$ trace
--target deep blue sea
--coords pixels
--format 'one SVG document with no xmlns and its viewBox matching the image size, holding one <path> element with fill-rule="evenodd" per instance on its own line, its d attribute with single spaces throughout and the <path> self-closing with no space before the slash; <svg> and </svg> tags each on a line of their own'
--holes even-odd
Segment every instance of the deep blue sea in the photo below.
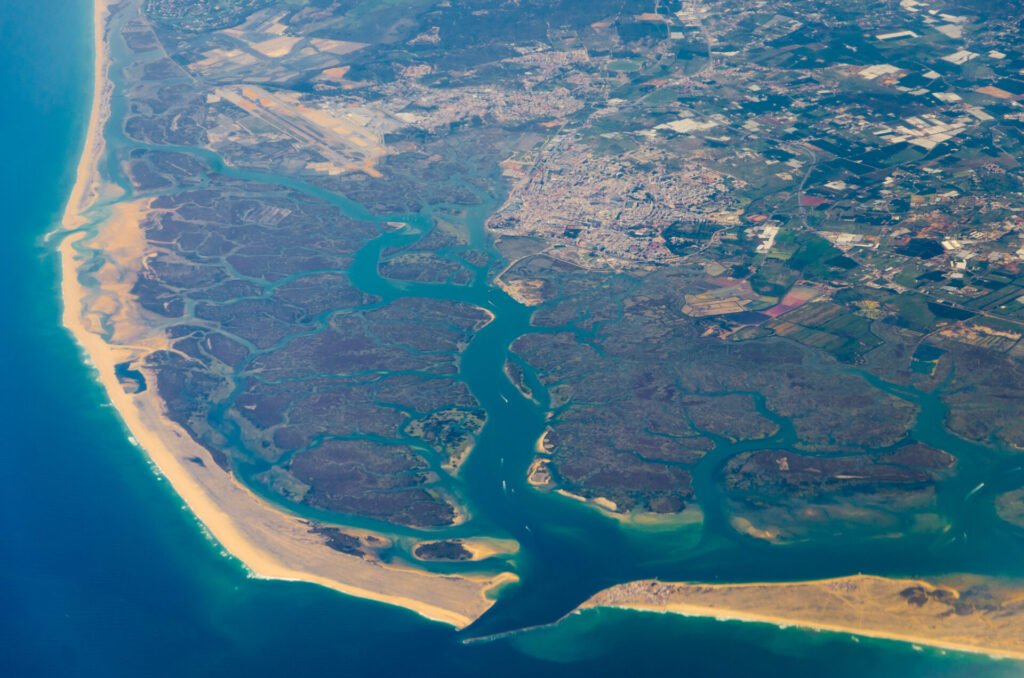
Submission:
<svg viewBox="0 0 1024 678">
<path fill-rule="evenodd" d="M 1020 665 L 832 634 L 617 611 L 598 611 L 574 616 L 555 627 L 516 634 L 497 641 L 467 645 L 448 627 L 428 622 L 407 611 L 349 598 L 311 585 L 248 580 L 242 568 L 212 543 L 162 479 L 154 474 L 140 451 L 132 445 L 72 340 L 60 325 L 59 268 L 53 245 L 42 238 L 57 222 L 71 184 L 87 121 L 91 93 L 92 35 L 90 0 L 3 0 L 0 4 L 0 126 L 4 151 L 0 166 L 1 302 L 2 436 L 0 475 L 0 677 L 59 676 L 427 676 L 610 675 L 763 676 L 1018 676 Z"/>
</svg>

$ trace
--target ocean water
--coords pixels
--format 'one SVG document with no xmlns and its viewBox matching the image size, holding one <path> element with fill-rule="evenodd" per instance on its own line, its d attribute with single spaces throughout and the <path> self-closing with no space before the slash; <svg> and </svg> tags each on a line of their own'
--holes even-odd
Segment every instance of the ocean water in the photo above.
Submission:
<svg viewBox="0 0 1024 678">
<path fill-rule="evenodd" d="M 249 580 L 240 565 L 208 539 L 165 482 L 153 473 L 141 452 L 132 445 L 69 335 L 60 326 L 59 268 L 53 245 L 42 240 L 61 215 L 85 130 L 91 90 L 91 9 L 89 0 L 7 0 L 0 4 L 0 123 L 4 151 L 0 163 L 3 307 L 0 471 L 0 676 L 122 676 L 441 675 L 546 676 L 578 671 L 592 675 L 985 676 L 1019 675 L 1021 665 L 833 634 L 610 610 L 575 615 L 555 626 L 468 644 L 456 632 L 403 610 L 350 598 L 311 585 Z"/>
</svg>

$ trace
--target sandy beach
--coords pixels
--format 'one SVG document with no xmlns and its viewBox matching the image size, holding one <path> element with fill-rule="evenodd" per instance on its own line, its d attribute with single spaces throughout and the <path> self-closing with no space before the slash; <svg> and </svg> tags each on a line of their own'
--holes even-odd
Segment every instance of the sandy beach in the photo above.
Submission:
<svg viewBox="0 0 1024 678">
<path fill-rule="evenodd" d="M 652 580 L 633 582 L 606 589 L 581 605 L 579 609 L 609 607 L 727 620 L 761 623 L 862 636 L 1009 659 L 1024 660 L 1024 586 L 990 578 L 965 575 L 937 582 L 858 575 L 849 577 L 802 582 L 734 584 L 716 585 L 660 582 Z"/>
<path fill-rule="evenodd" d="M 105 146 L 102 128 L 109 117 L 110 82 L 106 76 L 109 63 L 109 57 L 105 36 L 105 28 L 111 0 L 93 0 L 94 52 L 94 76 L 91 108 L 83 150 L 76 171 L 76 178 L 62 218 L 62 225 L 69 229 L 80 227 L 89 221 L 83 213 L 98 200 L 100 181 L 97 168 Z"/>
<path fill-rule="evenodd" d="M 105 149 L 102 131 L 108 118 L 111 87 L 107 77 L 109 58 L 104 34 L 110 3 L 106 0 L 95 0 L 96 79 L 87 137 L 63 221 L 65 228 L 82 230 L 64 238 L 60 248 L 63 276 L 64 323 L 80 346 L 133 439 L 213 538 L 227 551 L 243 563 L 253 577 L 311 582 L 351 595 L 409 608 L 428 618 L 459 627 L 469 624 L 494 603 L 487 595 L 497 587 L 517 578 L 511 573 L 488 577 L 441 575 L 388 567 L 371 559 L 347 555 L 330 548 L 304 520 L 265 503 L 215 463 L 210 453 L 167 417 L 154 387 L 139 394 L 126 392 L 115 376 L 114 366 L 128 360 L 144 373 L 148 384 L 156 384 L 156 376 L 137 363 L 151 351 L 168 347 L 164 334 L 153 327 L 129 294 L 137 273 L 144 265 L 145 239 L 140 225 L 150 207 L 147 201 L 123 202 L 108 208 L 96 204 L 110 193 L 98 171 Z M 101 251 L 107 263 L 93 276 L 98 286 L 84 285 L 79 278 L 79 249 Z M 114 326 L 112 336 L 100 336 L 101 319 Z M 88 232 L 93 220 L 98 223 L 95 234 Z"/>
</svg>

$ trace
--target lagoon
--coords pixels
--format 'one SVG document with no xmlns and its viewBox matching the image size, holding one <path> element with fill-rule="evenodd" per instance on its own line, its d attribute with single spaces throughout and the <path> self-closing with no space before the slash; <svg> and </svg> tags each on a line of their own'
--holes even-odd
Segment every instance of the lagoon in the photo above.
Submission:
<svg viewBox="0 0 1024 678">
<path fill-rule="evenodd" d="M 0 5 L 0 77 L 5 95 L 0 114 L 7 149 L 0 173 L 5 208 L 3 282 L 6 325 L 0 343 L 6 358 L 3 402 L 4 488 L 0 495 L 0 639 L 0 674 L 14 676 L 113 676 L 294 675 L 307 672 L 355 675 L 563 675 L 568 669 L 597 675 L 714 674 L 993 676 L 1018 674 L 1015 664 L 833 634 L 611 610 L 591 611 L 570 617 L 557 625 L 470 644 L 448 627 L 423 620 L 408 611 L 350 598 L 312 585 L 254 580 L 210 538 L 129 438 L 74 342 L 61 326 L 60 274 L 54 243 L 43 238 L 56 224 L 71 184 L 85 130 L 91 87 L 91 6 L 87 0 L 18 0 Z M 552 530 L 534 550 L 545 565 L 585 553 Z M 548 579 L 551 590 L 534 589 L 536 604 L 551 609 L 556 597 L 577 598 L 567 579 Z M 494 482 L 493 458 L 483 454 L 466 469 L 479 483 Z M 610 536 L 613 528 L 581 512 L 577 519 Z M 597 557 L 617 546 L 589 535 Z M 497 496 L 492 512 L 497 522 L 512 518 Z M 595 571 L 594 578 L 611 580 L 636 574 L 628 568 L 612 575 Z M 523 619 L 534 617 L 530 601 L 523 601 Z M 808 571 L 830 573 L 811 562 Z"/>
</svg>

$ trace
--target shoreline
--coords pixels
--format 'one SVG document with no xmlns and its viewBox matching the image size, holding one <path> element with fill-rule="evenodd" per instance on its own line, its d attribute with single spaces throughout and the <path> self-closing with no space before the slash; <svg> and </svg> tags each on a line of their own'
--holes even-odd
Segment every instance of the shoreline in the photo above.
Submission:
<svg viewBox="0 0 1024 678">
<path fill-rule="evenodd" d="M 550 491 L 559 496 L 581 503 L 624 526 L 649 531 L 666 531 L 686 528 L 702 524 L 704 519 L 704 513 L 697 504 L 687 506 L 683 511 L 676 513 L 657 513 L 642 511 L 622 511 L 609 499 L 602 497 L 589 498 L 558 487 L 552 483 L 530 483 L 542 490 Z M 538 461 L 547 462 L 548 457 L 541 457 Z"/>
<path fill-rule="evenodd" d="M 105 74 L 110 63 L 104 35 L 111 0 L 93 0 L 93 18 L 94 54 L 92 100 L 85 138 L 76 170 L 76 177 L 61 218 L 61 229 L 71 230 L 82 226 L 88 222 L 83 213 L 94 204 L 98 195 L 98 164 L 105 147 L 102 129 L 109 117 L 109 81 Z"/>
<path fill-rule="evenodd" d="M 126 292 L 131 289 L 130 272 L 137 270 L 145 251 L 137 244 L 148 205 L 140 201 L 121 202 L 112 207 L 98 235 L 77 230 L 91 223 L 88 214 L 112 187 L 104 183 L 99 170 L 106 148 L 103 130 L 110 117 L 109 99 L 113 86 L 106 74 L 110 61 L 105 35 L 111 0 L 94 0 L 94 95 L 85 141 L 62 221 L 64 232 L 77 231 L 60 242 L 63 321 L 120 417 L 132 444 L 140 449 L 156 472 L 166 480 L 210 538 L 241 564 L 252 578 L 313 583 L 349 595 L 406 608 L 428 618 L 462 629 L 493 605 L 490 594 L 518 577 L 510 572 L 489 576 L 444 575 L 395 567 L 334 551 L 309 529 L 305 520 L 270 506 L 218 466 L 208 451 L 165 415 L 153 372 L 140 366 L 151 388 L 138 395 L 124 391 L 114 373 L 115 364 L 139 360 L 151 351 L 167 347 L 166 338 L 145 326 Z M 785 604 L 785 594 L 801 590 L 821 591 L 840 583 L 885 582 L 892 586 L 918 586 L 941 590 L 927 581 L 856 577 L 794 583 L 717 585 L 659 584 L 678 598 L 664 602 L 643 597 L 646 581 L 616 586 L 600 592 L 577 609 L 608 607 L 768 624 L 898 641 L 963 652 L 1024 661 L 1024 648 L 997 648 L 883 628 L 884 624 L 846 623 L 816 616 L 816 612 Z M 102 282 L 98 291 L 79 282 L 76 245 L 96 238 L 119 246 L 100 250 L 128 265 L 105 267 L 93 275 Z M 655 514 L 620 514 L 612 504 L 571 495 L 620 521 L 665 529 Z M 707 594 L 759 591 L 747 606 L 708 602 Z M 113 339 L 106 341 L 91 322 L 98 313 L 117 320 Z M 669 529 L 698 522 L 701 514 L 693 513 L 678 526 L 667 519 Z"/>
<path fill-rule="evenodd" d="M 209 537 L 242 564 L 252 578 L 310 582 L 353 596 L 407 608 L 429 619 L 462 629 L 493 605 L 489 593 L 518 577 L 508 572 L 491 577 L 446 575 L 396 568 L 331 549 L 324 539 L 312 533 L 304 520 L 268 505 L 216 464 L 211 454 L 165 415 L 152 371 L 138 366 L 152 387 L 141 393 L 127 393 L 114 374 L 115 364 L 139 360 L 152 351 L 167 347 L 166 337 L 143 322 L 141 312 L 127 295 L 145 255 L 141 223 L 148 209 L 147 200 L 116 203 L 95 234 L 80 230 L 64 238 L 60 244 L 63 321 L 121 419 L 131 442 L 141 450 L 159 475 L 166 479 Z M 114 87 L 107 74 L 111 61 L 105 36 L 109 23 L 110 0 L 94 0 L 94 88 L 87 134 L 72 189 L 62 219 L 63 232 L 74 231 L 90 223 L 87 213 L 96 206 L 106 187 L 98 166 L 106 148 L 103 130 L 110 116 L 109 98 Z M 108 261 L 92 275 L 100 282 L 98 290 L 85 287 L 78 278 L 79 266 L 76 245 L 94 239 Z M 114 335 L 108 342 L 97 331 L 96 316 L 116 320 Z M 105 241 L 112 246 L 108 249 L 98 245 Z"/>
<path fill-rule="evenodd" d="M 809 631 L 836 633 L 1024 662 L 1024 638 L 1013 633 L 1024 621 L 1024 587 L 1012 587 L 991 578 L 972 576 L 952 577 L 949 585 L 914 579 L 898 579 L 866 575 L 796 582 L 721 584 L 670 583 L 646 580 L 615 586 L 599 592 L 579 606 L 577 610 L 611 608 L 716 620 L 766 624 L 782 628 L 795 627 Z M 990 607 L 965 612 L 956 607 L 959 601 L 968 601 L 980 586 L 990 596 L 984 600 L 1000 618 L 999 625 L 1007 633 L 1000 637 L 989 616 Z M 909 601 L 907 590 L 921 597 Z"/>
</svg>

